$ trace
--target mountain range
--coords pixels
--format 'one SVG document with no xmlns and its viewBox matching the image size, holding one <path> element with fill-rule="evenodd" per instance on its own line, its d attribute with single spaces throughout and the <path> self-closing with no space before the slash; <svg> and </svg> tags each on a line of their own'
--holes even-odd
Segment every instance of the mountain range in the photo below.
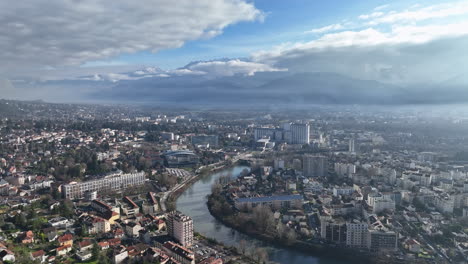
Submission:
<svg viewBox="0 0 468 264">
<path fill-rule="evenodd" d="M 319 104 L 353 104 L 376 105 L 383 104 L 387 105 L 400 104 L 439 104 L 468 102 L 468 93 L 467 86 L 461 85 L 450 86 L 446 84 L 430 85 L 417 85 L 410 87 L 402 87 L 371 80 L 361 80 L 334 73 L 316 72 L 293 73 L 285 72 L 259 72 L 252 76 L 240 75 L 212 78 L 190 75 L 174 76 L 166 78 L 156 77 L 145 78 L 136 80 L 124 80 L 120 81 L 108 89 L 89 94 L 93 99 L 100 98 L 107 101 L 168 104 L 222 106 L 264 105 Z"/>
</svg>

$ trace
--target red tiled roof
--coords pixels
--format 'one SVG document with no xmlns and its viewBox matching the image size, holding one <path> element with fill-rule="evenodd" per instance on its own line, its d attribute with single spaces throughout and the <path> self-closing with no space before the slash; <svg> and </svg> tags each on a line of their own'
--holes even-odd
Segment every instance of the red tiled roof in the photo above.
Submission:
<svg viewBox="0 0 468 264">
<path fill-rule="evenodd" d="M 105 241 L 101 241 L 103 242 L 99 242 L 98 244 L 101 248 L 108 247 L 109 246 L 109 242 Z"/>
<path fill-rule="evenodd" d="M 65 234 L 59 237 L 58 240 L 60 243 L 65 242 L 71 240 L 73 240 L 73 235 L 68 233 L 69 234 Z"/>
<path fill-rule="evenodd" d="M 80 248 L 86 247 L 92 244 L 92 241 L 88 240 L 83 240 L 85 241 L 82 241 L 78 243 Z"/>
<path fill-rule="evenodd" d="M 31 253 L 31 254 L 33 258 L 37 258 L 41 256 L 44 256 L 46 254 L 44 250 L 39 250 L 37 251 Z"/>
<path fill-rule="evenodd" d="M 110 246 L 117 245 L 121 244 L 121 239 L 119 238 L 112 238 L 114 239 L 110 239 L 106 241 L 108 242 Z"/>
<path fill-rule="evenodd" d="M 134 208 L 137 208 L 138 207 L 130 197 L 126 196 L 123 198 L 128 201 Z"/>
<path fill-rule="evenodd" d="M 56 249 L 58 253 L 59 250 L 60 251 L 65 250 L 72 247 L 70 246 L 72 245 L 66 245 L 59 247 Z"/>
</svg>

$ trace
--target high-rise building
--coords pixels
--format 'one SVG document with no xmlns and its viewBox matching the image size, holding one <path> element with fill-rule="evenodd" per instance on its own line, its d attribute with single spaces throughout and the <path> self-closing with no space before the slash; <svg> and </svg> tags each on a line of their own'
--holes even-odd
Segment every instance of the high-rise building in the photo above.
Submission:
<svg viewBox="0 0 468 264">
<path fill-rule="evenodd" d="M 287 122 L 286 122 L 282 124 L 282 127 L 284 131 L 289 131 L 291 127 L 291 123 Z"/>
<path fill-rule="evenodd" d="M 284 131 L 283 134 L 283 138 L 285 142 L 290 143 L 292 142 L 292 132 L 290 131 Z"/>
<path fill-rule="evenodd" d="M 291 136 L 291 144 L 309 144 L 310 142 L 310 125 L 308 124 L 293 124 L 290 126 Z"/>
<path fill-rule="evenodd" d="M 393 251 L 397 249 L 398 234 L 397 233 L 393 231 L 377 230 L 370 230 L 369 232 L 368 243 L 368 248 L 372 251 Z"/>
<path fill-rule="evenodd" d="M 368 224 L 359 222 L 356 223 L 352 222 L 354 223 L 346 223 L 346 246 L 354 248 L 367 248 L 368 246 L 368 239 L 369 235 Z"/>
<path fill-rule="evenodd" d="M 346 223 L 341 219 L 321 219 L 321 237 L 326 240 L 332 242 L 339 244 L 345 244 L 347 239 L 346 234 Z"/>
<path fill-rule="evenodd" d="M 353 164 L 337 163 L 334 164 L 335 171 L 339 177 L 347 177 L 351 178 L 354 173 L 355 175 L 356 171 L 356 166 Z"/>
<path fill-rule="evenodd" d="M 276 170 L 280 169 L 284 169 L 285 167 L 285 161 L 282 159 L 275 159 L 274 162 L 274 167 Z"/>
<path fill-rule="evenodd" d="M 254 138 L 256 141 L 263 138 L 268 138 L 273 139 L 275 135 L 275 129 L 273 128 L 265 128 L 261 127 L 259 128 L 255 128 L 254 131 Z"/>
<path fill-rule="evenodd" d="M 327 157 L 319 155 L 304 155 L 303 160 L 303 172 L 304 176 L 309 177 L 323 177 L 327 176 L 328 172 L 328 161 Z"/>
<path fill-rule="evenodd" d="M 349 142 L 349 152 L 354 153 L 355 151 L 355 141 L 354 139 L 350 139 Z"/>
<path fill-rule="evenodd" d="M 167 224 L 168 235 L 174 238 L 178 242 L 185 247 L 190 247 L 193 243 L 193 221 L 190 217 L 183 214 L 175 211 L 168 214 L 167 219 L 166 226 Z"/>
</svg>

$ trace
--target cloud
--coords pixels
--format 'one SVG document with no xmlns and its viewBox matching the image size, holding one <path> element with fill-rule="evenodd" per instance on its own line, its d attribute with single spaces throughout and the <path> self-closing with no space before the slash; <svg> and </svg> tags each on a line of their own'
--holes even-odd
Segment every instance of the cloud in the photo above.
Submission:
<svg viewBox="0 0 468 264">
<path fill-rule="evenodd" d="M 70 80 L 77 80 L 106 82 L 113 82 L 113 83 L 124 80 L 136 80 L 153 77 L 166 78 L 180 76 L 205 76 L 211 78 L 221 77 L 223 76 L 244 75 L 251 76 L 258 72 L 267 72 L 288 71 L 284 68 L 277 68 L 266 64 L 238 59 L 226 59 L 222 60 L 202 61 L 193 62 L 182 68 L 169 70 L 165 70 L 155 67 L 150 67 L 130 72 L 93 74 L 67 79 Z"/>
<path fill-rule="evenodd" d="M 468 66 L 468 55 L 465 51 L 465 47 L 468 43 L 468 20 L 456 23 L 420 25 L 394 25 L 389 31 L 373 28 L 368 28 L 356 31 L 345 31 L 326 34 L 315 40 L 307 42 L 289 43 L 276 47 L 270 50 L 256 52 L 252 56 L 252 61 L 289 69 L 293 72 L 322 71 L 335 72 L 362 79 L 372 79 L 386 82 L 403 83 L 423 83 L 439 82 L 462 73 Z"/>
<path fill-rule="evenodd" d="M 237 59 L 225 61 L 217 61 L 199 62 L 189 66 L 189 70 L 194 70 L 200 72 L 204 72 L 212 76 L 232 76 L 238 74 L 247 75 L 251 76 L 258 72 L 265 72 L 286 71 L 287 69 L 276 68 L 266 64 L 256 62 L 244 61 Z"/>
<path fill-rule="evenodd" d="M 306 72 L 324 72 L 337 73 L 356 78 L 416 87 L 422 83 L 427 86 L 452 80 L 466 84 L 466 80 L 459 76 L 465 76 L 468 65 L 468 17 L 461 15 L 467 13 L 468 3 L 454 3 L 453 6 L 446 4 L 427 6 L 413 6 L 403 11 L 387 11 L 388 7 L 377 8 L 346 23 L 339 19 L 337 23 L 308 31 L 317 34 L 312 41 L 287 42 L 270 48 L 252 53 L 248 58 L 235 58 L 193 62 L 179 69 L 165 70 L 154 67 L 97 64 L 101 67 L 58 67 L 62 60 L 69 64 L 68 58 L 89 58 L 94 56 L 83 56 L 73 55 L 76 50 L 80 55 L 80 50 L 93 50 L 104 56 L 102 50 L 93 46 L 90 39 L 89 46 L 84 39 L 77 42 L 85 47 L 74 47 L 72 40 L 66 49 L 62 47 L 54 56 L 50 56 L 51 63 L 42 63 L 49 58 L 50 47 L 44 54 L 36 52 L 37 57 L 36 65 L 51 65 L 56 68 L 55 72 L 63 72 L 58 76 L 52 76 L 54 80 L 71 80 L 68 92 L 64 91 L 60 96 L 64 97 L 68 93 L 75 94 L 77 90 L 73 85 L 81 85 L 83 91 L 90 92 L 101 89 L 108 93 L 115 86 L 125 86 L 132 92 L 137 89 L 143 89 L 140 94 L 155 92 L 155 83 L 159 85 L 156 89 L 165 89 L 179 96 L 186 96 L 186 87 L 197 86 L 196 90 L 190 92 L 204 94 L 208 88 L 210 93 L 217 93 L 220 88 L 209 82 L 214 78 L 223 79 L 222 76 L 241 76 L 250 81 L 249 77 L 259 72 L 269 72 L 288 71 L 288 73 L 267 74 L 270 76 L 281 76 Z M 113 33 L 104 33 L 103 38 L 117 38 L 103 41 L 97 37 L 97 47 L 109 47 L 114 52 L 122 52 L 125 47 L 137 47 L 136 50 L 151 49 L 147 46 L 139 47 L 143 43 L 157 49 L 176 46 L 192 39 L 207 37 L 218 34 L 223 28 L 231 23 L 261 19 L 262 14 L 251 5 L 240 1 L 216 1 L 207 1 L 201 10 L 217 10 L 224 5 L 245 7 L 227 17 L 218 13 L 207 15 L 215 18 L 205 18 L 202 11 L 195 11 L 194 16 L 202 20 L 179 21 L 171 22 L 176 18 L 187 17 L 190 12 L 184 13 L 185 7 L 195 3 L 185 3 L 180 7 L 172 7 L 182 13 L 161 14 L 159 16 L 166 18 L 165 23 L 180 23 L 179 27 L 168 26 L 168 33 L 154 34 L 153 29 L 148 27 L 154 22 L 138 21 L 127 25 L 125 15 L 121 20 L 121 27 L 115 30 L 123 36 L 118 36 Z M 62 82 L 50 83 L 45 82 L 41 84 L 48 91 L 58 92 Z M 43 74 L 35 73 L 43 80 L 50 79 L 53 71 L 44 68 Z M 12 22 L 19 34 L 29 34 L 27 29 Z M 90 28 L 91 32 L 102 30 L 102 25 L 93 20 L 98 29 Z M 126 32 L 131 29 L 141 34 L 132 40 L 133 32 Z M 0 49 L 4 44 L 4 36 L 0 33 Z M 11 61 L 19 65 L 23 63 L 22 58 Z M 5 53 L 0 54 L 2 61 L 9 52 L 7 48 Z M 195 28 L 204 28 L 194 32 L 186 32 Z M 206 21 L 216 20 L 216 26 Z M 38 90 L 36 94 L 41 97 L 44 93 Z M 36 59 L 29 50 L 28 57 Z M 181 90 L 172 90 L 177 84 Z M 230 83 L 231 87 L 236 87 L 237 83 Z M 0 4 L 0 15 L 4 12 Z M 145 13 L 141 12 L 140 16 L 145 18 Z M 212 7 L 213 2 L 219 3 Z M 80 37 L 87 36 L 84 32 Z"/>
<path fill-rule="evenodd" d="M 325 26 L 320 28 L 316 28 L 309 31 L 305 31 L 304 33 L 318 33 L 316 34 L 324 33 L 332 31 L 336 31 L 344 29 L 344 26 L 340 24 L 333 24 L 331 25 Z"/>
<path fill-rule="evenodd" d="M 433 19 L 441 19 L 450 17 L 463 16 L 468 14 L 468 2 L 462 1 L 463 2 L 446 3 L 422 7 L 418 6 L 402 11 L 392 11 L 385 13 L 379 12 L 375 12 L 369 15 L 362 15 L 358 18 L 365 19 L 370 19 L 368 25 L 390 24 L 415 22 Z"/>
<path fill-rule="evenodd" d="M 386 9 L 391 5 L 388 4 L 384 4 L 386 5 L 381 5 L 374 8 L 374 11 L 378 11 Z"/>
<path fill-rule="evenodd" d="M 116 0 L 111 3 L 103 0 L 39 0 L 35 1 L 0 1 L 0 51 L 0 61 L 14 72 L 31 68 L 40 68 L 82 64 L 86 62 L 106 59 L 117 55 L 148 50 L 154 52 L 164 49 L 181 47 L 187 41 L 219 35 L 228 25 L 244 21 L 262 20 L 263 14 L 253 4 L 242 0 L 180 0 L 176 2 L 167 0 L 140 0 L 137 5 L 132 1 Z M 0 70 L 6 71 L 6 66 Z"/>
<path fill-rule="evenodd" d="M 267 50 L 255 52 L 247 59 L 226 59 L 209 61 L 193 62 L 183 68 L 164 71 L 160 69 L 140 70 L 128 73 L 102 75 L 98 78 L 87 76 L 90 80 L 110 81 L 131 80 L 152 77 L 169 77 L 186 75 L 211 77 L 232 76 L 237 74 L 250 76 L 258 72 L 270 72 L 281 71 L 304 72 L 310 71 L 335 72 L 356 78 L 377 80 L 385 82 L 400 83 L 433 82 L 441 81 L 462 73 L 460 71 L 468 66 L 466 54 L 462 44 L 468 36 L 468 20 L 454 23 L 420 25 L 416 24 L 395 24 L 388 30 L 375 27 L 370 27 L 359 30 L 350 30 L 327 33 L 314 40 L 307 42 L 285 43 Z M 440 61 L 448 61 L 452 64 L 441 64 Z M 425 49 L 426 53 L 418 52 Z"/>
<path fill-rule="evenodd" d="M 133 77 L 127 74 L 119 73 L 108 73 L 106 74 L 95 74 L 91 76 L 88 76 L 78 77 L 77 80 L 97 81 L 107 81 L 115 83 L 116 82 L 124 80 L 137 80 L 145 77 L 140 77 L 142 76 L 137 77 Z"/>
<path fill-rule="evenodd" d="M 373 18 L 381 17 L 381 16 L 385 14 L 382 12 L 374 12 L 370 14 L 360 15 L 358 18 L 362 20 L 365 20 Z"/>
</svg>

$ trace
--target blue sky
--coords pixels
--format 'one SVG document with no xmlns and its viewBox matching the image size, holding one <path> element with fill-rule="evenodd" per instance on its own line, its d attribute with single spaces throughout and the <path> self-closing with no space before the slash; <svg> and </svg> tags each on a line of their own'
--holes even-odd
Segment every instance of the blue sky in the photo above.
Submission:
<svg viewBox="0 0 468 264">
<path fill-rule="evenodd" d="M 257 72 L 274 71 L 305 72 L 333 72 L 361 79 L 369 79 L 392 83 L 427 82 L 441 82 L 465 73 L 468 67 L 465 38 L 468 38 L 468 0 L 426 1 L 409 0 L 385 1 L 329 0 L 325 1 L 307 0 L 176 0 L 143 0 L 138 1 L 114 0 L 112 6 L 105 0 L 38 0 L 34 1 L 0 2 L 0 31 L 0 62 L 0 77 L 12 80 L 19 85 L 23 82 L 74 79 L 113 82 L 151 77 L 164 77 L 187 74 L 212 77 L 241 74 L 253 75 Z M 203 61 L 182 69 L 178 69 L 193 61 Z M 162 70 L 144 68 L 155 67 Z"/>
<path fill-rule="evenodd" d="M 376 8 L 382 7 L 382 11 L 393 9 L 404 9 L 414 5 L 429 5 L 441 2 L 439 1 L 417 1 L 413 0 L 397 1 L 386 1 L 332 0 L 326 1 L 304 0 L 290 0 L 286 1 L 274 0 L 257 0 L 251 2 L 266 15 L 262 21 L 236 23 L 225 28 L 221 34 L 212 38 L 190 41 L 178 48 L 164 50 L 154 53 L 147 51 L 129 54 L 125 54 L 102 61 L 89 62 L 85 66 L 125 64 L 134 64 L 160 67 L 166 69 L 171 69 L 181 67 L 190 62 L 226 58 L 240 58 L 247 57 L 255 51 L 268 49 L 274 46 L 289 42 L 299 42 L 310 41 L 317 38 L 322 34 L 305 34 L 304 32 L 332 24 L 355 20 L 359 15 L 368 13 Z"/>
</svg>

